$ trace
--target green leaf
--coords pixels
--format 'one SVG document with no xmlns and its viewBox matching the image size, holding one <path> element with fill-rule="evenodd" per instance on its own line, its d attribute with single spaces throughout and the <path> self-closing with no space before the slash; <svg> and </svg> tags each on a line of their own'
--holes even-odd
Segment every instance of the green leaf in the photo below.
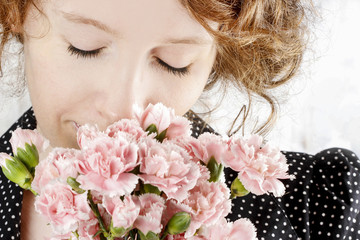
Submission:
<svg viewBox="0 0 360 240">
<path fill-rule="evenodd" d="M 190 225 L 191 221 L 191 216 L 189 213 L 185 212 L 179 212 L 175 214 L 174 214 L 167 224 L 165 232 L 166 232 L 172 235 L 180 234 L 186 231 Z"/>
<path fill-rule="evenodd" d="M 72 187 L 72 190 L 79 194 L 81 194 L 85 192 L 85 190 L 80 188 L 80 183 L 76 181 L 76 179 L 72 177 L 68 177 L 67 179 L 67 183 Z"/>
<path fill-rule="evenodd" d="M 141 240 L 147 240 L 146 236 L 139 230 L 138 231 L 138 235 L 139 235 Z"/>
<path fill-rule="evenodd" d="M 166 136 L 167 130 L 168 129 L 163 130 L 162 132 L 156 136 L 156 139 L 160 142 L 162 143 Z"/>
<path fill-rule="evenodd" d="M 156 234 L 150 231 L 146 234 L 146 235 L 139 230 L 138 229 L 138 233 L 139 235 L 141 240 L 160 240 L 159 236 Z"/>
<path fill-rule="evenodd" d="M 154 133 L 158 134 L 158 132 L 157 128 L 155 124 L 151 124 L 151 125 L 147 127 L 146 131 L 149 132 L 148 135 L 152 134 L 150 133 Z"/>
<path fill-rule="evenodd" d="M 231 197 L 232 199 L 236 197 L 241 197 L 247 195 L 249 192 L 244 186 L 241 181 L 237 178 L 235 178 L 231 185 Z"/>
<path fill-rule="evenodd" d="M 146 236 L 147 240 L 159 240 L 159 236 L 156 234 L 150 231 L 149 231 Z"/>
<path fill-rule="evenodd" d="M 113 222 L 111 219 L 110 229 L 110 233 L 112 237 L 122 237 L 127 231 L 131 229 L 131 226 L 130 229 L 126 229 L 123 227 L 115 227 L 113 226 Z"/>
<path fill-rule="evenodd" d="M 137 166 L 131 171 L 128 173 L 134 173 L 132 174 L 138 175 L 140 172 L 140 165 Z"/>
<path fill-rule="evenodd" d="M 156 194 L 160 196 L 161 195 L 161 191 L 158 189 L 159 188 L 150 184 L 145 184 L 143 185 L 144 193 L 152 193 Z"/>
<path fill-rule="evenodd" d="M 209 182 L 218 182 L 222 173 L 224 168 L 222 164 L 218 164 L 215 158 L 212 156 L 209 161 L 207 165 L 207 167 L 210 172 L 210 177 Z"/>
</svg>

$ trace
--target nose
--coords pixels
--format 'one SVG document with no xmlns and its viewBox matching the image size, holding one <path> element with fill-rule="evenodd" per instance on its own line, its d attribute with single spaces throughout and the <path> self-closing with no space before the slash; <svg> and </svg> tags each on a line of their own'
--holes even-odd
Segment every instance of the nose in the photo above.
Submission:
<svg viewBox="0 0 360 240">
<path fill-rule="evenodd" d="M 150 101 L 149 99 L 150 95 L 150 90 L 146 85 L 141 68 L 124 68 L 121 70 L 117 70 L 110 76 L 101 81 L 102 86 L 98 90 L 97 98 L 95 100 L 95 107 L 101 120 L 97 123 L 100 129 L 105 129 L 106 127 L 114 122 L 124 118 L 133 118 L 133 105 L 137 104 L 140 108 L 144 108 Z"/>
</svg>

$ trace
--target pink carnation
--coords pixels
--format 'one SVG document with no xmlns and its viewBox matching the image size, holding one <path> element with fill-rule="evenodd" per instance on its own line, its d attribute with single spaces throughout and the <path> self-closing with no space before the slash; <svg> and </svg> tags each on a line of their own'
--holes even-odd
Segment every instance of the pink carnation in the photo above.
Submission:
<svg viewBox="0 0 360 240">
<path fill-rule="evenodd" d="M 91 191 L 92 199 L 93 200 L 95 204 L 99 204 L 100 202 L 100 205 L 103 201 L 104 195 L 102 193 L 95 190 L 93 190 Z"/>
<path fill-rule="evenodd" d="M 87 221 L 79 221 L 79 226 L 77 232 L 79 235 L 79 240 L 100 240 L 100 236 L 92 237 L 100 230 L 98 221 L 96 217 L 94 217 Z M 75 239 L 77 238 L 72 238 Z"/>
<path fill-rule="evenodd" d="M 145 130 L 152 124 L 156 126 L 159 134 L 167 129 L 166 136 L 167 139 L 173 139 L 177 138 L 191 135 L 191 124 L 189 120 L 185 118 L 180 116 L 176 116 L 174 109 L 168 108 L 161 103 L 154 104 L 156 105 L 149 104 L 144 111 L 138 108 L 140 107 L 134 106 L 135 116 L 139 123 L 141 127 Z"/>
<path fill-rule="evenodd" d="M 226 167 L 229 167 L 235 171 L 240 171 L 244 169 L 246 165 L 248 165 L 251 160 L 255 158 L 256 152 L 260 149 L 261 141 L 262 143 L 262 138 L 258 138 L 258 137 L 254 135 L 252 139 L 253 144 L 249 144 L 249 142 L 242 138 L 230 138 L 227 144 L 228 144 L 228 150 L 231 154 L 228 155 L 231 157 L 225 158 L 223 162 Z"/>
<path fill-rule="evenodd" d="M 70 177 L 76 178 L 78 175 L 74 162 L 80 155 L 80 151 L 74 149 L 54 148 L 45 159 L 38 164 L 35 169 L 36 173 L 34 179 L 32 183 L 32 187 L 37 193 L 41 193 L 41 189 L 52 180 L 58 178 L 65 182 L 69 176 Z"/>
<path fill-rule="evenodd" d="M 182 138 L 186 136 L 190 136 L 191 134 L 191 124 L 189 120 L 183 117 L 178 116 L 174 116 L 171 121 L 166 133 L 166 138 L 169 139 Z"/>
<path fill-rule="evenodd" d="M 113 137 L 116 138 L 119 134 L 122 135 L 126 133 L 135 138 L 136 141 L 138 141 L 142 138 L 147 136 L 146 132 L 142 129 L 137 121 L 133 119 L 123 119 L 119 121 L 118 121 L 107 127 L 106 131 L 105 129 L 105 135 L 106 133 L 109 137 Z"/>
<path fill-rule="evenodd" d="M 201 164 L 200 162 L 197 162 L 197 164 L 199 167 L 200 171 L 200 175 L 201 175 L 199 179 L 197 180 L 200 181 L 208 181 L 210 178 L 210 172 L 206 166 Z"/>
<path fill-rule="evenodd" d="M 98 234 L 95 238 L 94 235 L 100 230 L 99 225 L 97 218 L 94 215 L 92 218 L 86 221 L 82 220 L 78 222 L 78 227 L 76 233 L 77 231 L 78 236 L 75 235 L 74 232 L 70 232 L 66 234 L 58 235 L 54 236 L 46 240 L 67 240 L 71 239 L 88 240 L 100 240 L 100 236 Z"/>
<path fill-rule="evenodd" d="M 149 104 L 144 111 L 138 110 L 140 109 L 135 109 L 135 116 L 140 124 L 141 127 L 145 130 L 152 124 L 154 124 L 157 128 L 159 133 L 160 133 L 169 127 L 171 121 L 175 116 L 174 110 L 169 108 L 168 108 L 161 103 L 154 104 L 156 105 Z"/>
<path fill-rule="evenodd" d="M 239 219 L 234 222 L 228 222 L 223 218 L 216 223 L 217 224 L 205 226 L 201 228 L 198 233 L 198 237 L 202 237 L 207 240 L 220 240 L 218 239 L 225 240 L 256 240 L 256 229 L 252 223 L 247 219 Z M 193 238 L 190 239 L 193 240 Z"/>
<path fill-rule="evenodd" d="M 46 185 L 41 194 L 42 195 L 37 196 L 35 202 L 35 207 L 36 211 L 45 216 L 50 223 L 53 229 L 56 234 L 66 234 L 76 230 L 78 226 L 78 220 L 86 220 L 90 219 L 91 210 L 87 203 L 87 198 L 86 194 L 77 194 L 72 191 L 70 186 L 61 182 L 55 181 Z"/>
<path fill-rule="evenodd" d="M 135 221 L 133 226 L 138 229 L 146 235 L 150 231 L 157 234 L 161 232 L 162 228 L 161 220 L 164 208 L 165 208 L 165 203 L 164 199 L 159 196 L 155 194 L 144 194 L 139 196 L 138 201 L 139 206 L 140 204 L 140 211 L 139 215 Z"/>
<path fill-rule="evenodd" d="M 195 157 L 192 146 L 194 140 L 197 141 L 197 139 L 191 136 L 183 136 L 180 138 L 176 138 L 169 140 L 172 143 L 179 146 L 180 147 L 184 149 L 195 162 L 198 162 L 198 159 L 194 159 Z"/>
<path fill-rule="evenodd" d="M 131 227 L 138 216 L 140 211 L 140 206 L 138 205 L 134 202 L 132 197 L 128 195 L 122 200 L 118 197 L 114 197 L 112 198 L 104 196 L 103 200 L 103 204 L 107 212 L 112 216 L 113 226 L 119 228 L 119 227 L 123 227 L 125 229 Z"/>
<path fill-rule="evenodd" d="M 86 148 L 93 140 L 97 138 L 101 138 L 106 136 L 106 134 L 99 130 L 97 126 L 98 125 L 92 125 L 86 124 L 84 125 L 79 127 L 78 131 L 77 132 L 77 142 L 80 148 L 81 149 Z"/>
<path fill-rule="evenodd" d="M 181 203 L 189 206 L 192 210 L 191 214 L 192 216 L 192 220 L 189 228 L 186 232 L 185 237 L 189 237 L 194 235 L 195 231 L 203 225 L 211 225 L 219 221 L 220 218 L 223 218 L 228 215 L 231 209 L 230 192 L 225 183 L 220 182 L 216 182 L 200 181 L 190 192 L 190 196 Z"/>
<path fill-rule="evenodd" d="M 191 207 L 185 204 L 180 203 L 175 200 L 171 199 L 166 201 L 166 206 L 162 219 L 162 223 L 165 227 L 166 226 L 168 222 L 173 216 L 175 214 L 179 212 L 183 212 L 192 213 L 193 211 Z"/>
<path fill-rule="evenodd" d="M 95 190 L 111 196 L 130 194 L 134 189 L 138 181 L 138 177 L 134 174 L 128 172 L 132 171 L 138 164 L 138 156 L 137 152 L 138 148 L 136 144 L 122 137 L 112 138 L 107 136 L 102 138 L 97 138 L 90 142 L 87 147 L 83 152 L 82 157 L 76 161 L 76 166 L 79 173 L 77 180 L 81 185 L 80 187 L 86 190 Z"/>
<path fill-rule="evenodd" d="M 230 150 L 233 155 L 233 158 L 228 158 L 225 162 L 227 166 L 238 172 L 239 172 L 238 177 L 243 184 L 245 188 L 255 194 L 260 195 L 265 193 L 272 192 L 277 197 L 281 196 L 285 193 L 285 188 L 283 184 L 279 179 L 283 179 L 292 178 L 287 174 L 288 168 L 285 156 L 281 153 L 279 149 L 267 144 L 261 148 L 262 140 L 260 136 L 253 135 L 249 140 L 237 139 L 232 139 L 229 146 Z"/>
<path fill-rule="evenodd" d="M 45 151 L 45 150 L 49 145 L 49 141 L 42 136 L 36 129 L 34 130 L 25 129 L 17 128 L 12 134 L 10 141 L 14 155 L 18 154 L 17 153 L 17 148 L 21 148 L 24 149 L 25 147 L 25 143 L 28 143 L 29 145 L 34 144 L 36 147 L 38 152 L 40 153 Z"/>
<path fill-rule="evenodd" d="M 200 175 L 200 170 L 197 164 L 191 161 L 189 155 L 181 148 L 169 142 L 160 143 L 153 141 L 147 144 L 150 141 L 143 143 L 140 147 L 140 151 L 142 156 L 140 168 L 141 173 L 139 176 L 146 184 L 150 184 L 157 187 L 166 194 L 169 199 L 173 198 L 179 201 L 183 200 L 188 196 L 188 191 L 194 187 Z"/>
<path fill-rule="evenodd" d="M 222 163 L 223 159 L 227 158 L 227 146 L 226 142 L 221 138 L 223 137 L 210 133 L 202 133 L 204 134 L 200 135 L 198 139 L 193 139 L 188 142 L 191 148 L 192 153 L 194 157 L 200 160 L 207 165 L 211 157 L 214 157 L 215 159 L 218 163 Z"/>
<path fill-rule="evenodd" d="M 228 223 L 233 226 L 231 226 L 231 230 L 228 237 L 229 240 L 255 240 L 256 238 L 256 229 L 254 225 L 247 219 L 239 219 L 232 223 Z"/>
</svg>

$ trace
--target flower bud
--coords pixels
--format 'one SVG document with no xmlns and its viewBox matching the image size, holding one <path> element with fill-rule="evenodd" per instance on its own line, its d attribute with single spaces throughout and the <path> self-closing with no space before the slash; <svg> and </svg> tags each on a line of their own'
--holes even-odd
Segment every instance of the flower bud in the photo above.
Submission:
<svg viewBox="0 0 360 240">
<path fill-rule="evenodd" d="M 156 135 L 155 140 L 156 138 L 159 142 L 163 142 L 163 140 L 164 140 L 166 136 L 167 128 L 161 132 L 159 133 L 157 128 L 155 124 L 153 124 L 149 125 L 146 129 L 146 132 L 148 132 L 148 136 L 149 135 L 153 133 L 157 134 Z"/>
<path fill-rule="evenodd" d="M 38 151 L 39 152 L 43 152 L 49 145 L 49 141 L 42 136 L 37 130 L 33 130 L 17 128 L 13 133 L 11 138 L 10 141 L 13 151 L 14 155 L 17 155 L 17 150 L 18 148 L 25 149 L 25 145 L 26 143 L 35 145 Z"/>
<path fill-rule="evenodd" d="M 244 186 L 238 178 L 235 178 L 231 185 L 231 198 L 240 197 L 247 195 L 249 192 L 250 191 L 246 190 Z"/>
<path fill-rule="evenodd" d="M 5 154 L 1 154 L 0 159 L 1 157 L 0 161 L 4 175 L 11 181 L 19 185 L 21 188 L 26 189 L 30 189 L 31 187 L 31 183 L 33 179 L 33 177 L 26 167 L 18 158 L 9 156 L 10 155 Z"/>
<path fill-rule="evenodd" d="M 175 214 L 174 214 L 170 220 L 169 221 L 166 227 L 166 232 L 172 235 L 180 234 L 184 232 L 188 229 L 189 226 L 191 221 L 191 217 L 189 213 L 185 212 L 179 212 Z"/>
<path fill-rule="evenodd" d="M 17 153 L 16 157 L 25 165 L 32 175 L 35 171 L 35 167 L 38 165 L 39 161 L 39 154 L 37 149 L 35 145 L 34 144 L 30 145 L 27 143 L 25 143 L 25 148 L 17 148 Z"/>
<path fill-rule="evenodd" d="M 207 167 L 210 173 L 210 177 L 209 182 L 215 182 L 219 181 L 220 177 L 223 172 L 223 170 L 224 168 L 222 164 L 217 163 L 216 159 L 212 156 L 209 161 L 207 165 Z"/>
</svg>

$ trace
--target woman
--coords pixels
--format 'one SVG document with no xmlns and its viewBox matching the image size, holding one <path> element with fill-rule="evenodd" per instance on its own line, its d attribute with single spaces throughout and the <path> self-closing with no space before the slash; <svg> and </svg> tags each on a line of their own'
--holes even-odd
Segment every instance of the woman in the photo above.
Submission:
<svg viewBox="0 0 360 240">
<path fill-rule="evenodd" d="M 270 126 L 276 109 L 268 90 L 280 85 L 291 78 L 299 66 L 304 49 L 304 26 L 302 22 L 305 12 L 304 5 L 299 1 L 210 1 L 146 0 L 128 1 L 110 0 L 105 2 L 96 0 L 28 1 L 1 2 L 2 48 L 11 35 L 24 44 L 25 75 L 33 107 L 23 115 L 1 139 L 1 150 L 10 153 L 9 139 L 12 131 L 18 126 L 39 130 L 50 141 L 52 146 L 76 147 L 76 129 L 84 123 L 95 123 L 102 129 L 114 121 L 132 116 L 131 107 L 134 102 L 143 107 L 150 103 L 162 102 L 175 110 L 178 115 L 186 114 L 195 124 L 193 136 L 212 129 L 194 115 L 188 111 L 203 92 L 218 82 L 233 83 L 249 95 L 260 95 L 272 106 L 272 114 L 265 125 L 259 128 L 258 132 L 262 133 Z M 313 236 L 328 239 L 360 239 L 359 171 L 360 165 L 355 155 L 346 149 L 330 149 L 313 156 L 301 153 L 285 153 L 290 165 L 290 173 L 297 177 L 294 181 L 285 181 L 287 192 L 281 199 L 270 195 L 260 196 L 250 195 L 234 200 L 232 213 L 227 217 L 233 221 L 240 217 L 248 217 L 257 226 L 259 239 L 308 239 Z M 0 239 L 13 239 L 23 239 L 39 239 L 50 235 L 51 230 L 34 210 L 32 194 L 21 190 L 7 181 L 1 172 Z M 226 180 L 230 181 L 236 176 L 226 169 Z"/>
</svg>

